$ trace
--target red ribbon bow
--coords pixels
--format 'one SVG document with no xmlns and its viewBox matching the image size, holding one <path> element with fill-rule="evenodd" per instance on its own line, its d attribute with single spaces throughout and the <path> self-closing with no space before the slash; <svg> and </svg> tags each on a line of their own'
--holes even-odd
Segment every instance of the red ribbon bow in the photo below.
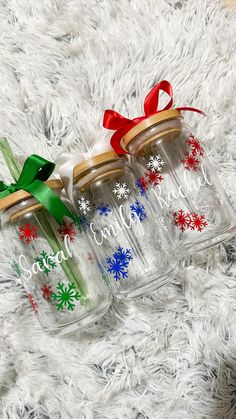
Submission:
<svg viewBox="0 0 236 419">
<path fill-rule="evenodd" d="M 125 134 L 135 126 L 143 120 L 153 115 L 171 108 L 173 104 L 173 90 L 171 85 L 168 81 L 164 80 L 153 87 L 146 97 L 144 101 L 144 109 L 145 115 L 132 119 L 132 120 L 124 117 L 116 111 L 110 110 L 105 110 L 104 114 L 103 125 L 105 128 L 116 131 L 111 138 L 111 145 L 116 153 L 120 155 L 128 153 L 124 150 L 121 145 L 121 141 Z M 162 109 L 158 109 L 160 91 L 164 91 L 170 98 L 170 99 L 166 106 Z M 205 116 L 205 113 L 195 108 L 188 107 L 175 108 L 180 111 L 191 111 L 199 113 Z"/>
</svg>

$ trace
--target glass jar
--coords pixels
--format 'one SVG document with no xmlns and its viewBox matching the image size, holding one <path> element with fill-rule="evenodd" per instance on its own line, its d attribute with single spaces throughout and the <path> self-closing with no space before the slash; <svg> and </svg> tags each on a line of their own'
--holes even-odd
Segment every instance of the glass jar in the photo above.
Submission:
<svg viewBox="0 0 236 419">
<path fill-rule="evenodd" d="M 58 334 L 70 333 L 99 319 L 107 310 L 111 302 L 111 293 L 106 284 L 106 273 L 102 269 L 86 238 L 86 234 L 82 228 L 79 218 L 74 215 L 74 219 L 64 218 L 63 224 L 59 226 L 55 220 L 40 203 L 27 192 L 20 190 L 0 200 L 1 220 L 1 226 L 4 239 L 9 243 L 12 256 L 11 265 L 20 279 L 27 293 L 30 304 L 40 323 L 45 330 L 53 334 Z M 61 180 L 53 180 L 45 183 L 59 193 L 62 187 Z"/>
<path fill-rule="evenodd" d="M 121 140 L 122 147 L 130 154 L 128 158 L 129 164 L 138 175 L 141 191 L 158 213 L 161 209 L 165 214 L 165 219 L 170 229 L 170 233 L 177 245 L 179 255 L 184 256 L 216 244 L 235 234 L 235 213 L 217 177 L 215 170 L 211 165 L 201 144 L 192 131 L 184 122 L 179 110 L 167 110 L 151 116 L 133 127 Z"/>
<path fill-rule="evenodd" d="M 75 166 L 73 174 L 73 199 L 77 213 L 84 221 L 84 225 L 101 265 L 109 275 L 109 282 L 115 296 L 119 298 L 139 296 L 163 285 L 174 277 L 177 271 L 177 263 L 171 251 L 171 242 L 162 219 L 152 212 L 148 202 L 144 203 L 143 199 L 139 194 L 139 189 L 136 182 L 136 178 L 131 169 L 127 169 L 123 160 L 112 151 L 108 151 L 91 157 Z"/>
</svg>

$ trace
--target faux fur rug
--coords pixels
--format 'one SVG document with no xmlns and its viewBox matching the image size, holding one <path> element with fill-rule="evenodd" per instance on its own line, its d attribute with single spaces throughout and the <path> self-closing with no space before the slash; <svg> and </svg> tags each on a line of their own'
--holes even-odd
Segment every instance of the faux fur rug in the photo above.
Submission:
<svg viewBox="0 0 236 419">
<path fill-rule="evenodd" d="M 208 118 L 186 113 L 186 120 L 192 125 L 211 155 L 226 190 L 236 209 L 235 169 L 236 165 L 236 12 L 212 0 L 0 0 L 0 47 L 1 55 L 0 78 L 0 134 L 9 138 L 14 151 L 22 162 L 30 153 L 38 153 L 52 160 L 64 151 L 83 150 L 102 138 L 109 137 L 109 133 L 102 128 L 102 113 L 105 108 L 114 108 L 122 114 L 132 117 L 142 114 L 143 99 L 152 86 L 163 78 L 169 80 L 174 88 L 175 104 L 179 106 L 194 106 L 206 111 Z M 10 261 L 5 242 L 1 237 L 0 350 L 0 417 L 4 419 L 197 419 L 232 419 L 236 417 L 236 253 L 234 239 L 191 258 L 173 283 L 150 296 L 114 305 L 104 318 L 86 331 L 69 338 L 55 338 L 47 336 L 41 329 L 18 282 L 9 268 Z M 11 181 L 1 159 L 0 168 L 1 178 Z"/>
</svg>

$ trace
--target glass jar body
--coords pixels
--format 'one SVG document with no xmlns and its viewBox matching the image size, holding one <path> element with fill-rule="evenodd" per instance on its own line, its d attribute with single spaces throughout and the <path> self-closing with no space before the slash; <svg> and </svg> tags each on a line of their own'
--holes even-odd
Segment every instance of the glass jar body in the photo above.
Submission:
<svg viewBox="0 0 236 419">
<path fill-rule="evenodd" d="M 87 325 L 99 319 L 107 310 L 111 302 L 111 293 L 105 282 L 106 278 L 96 257 L 88 244 L 85 233 L 81 227 L 78 219 L 67 219 L 60 227 L 50 214 L 36 203 L 35 199 L 31 198 L 26 201 L 22 201 L 1 213 L 1 223 L 4 237 L 9 243 L 12 266 L 23 285 L 26 291 L 33 310 L 43 328 L 50 333 L 55 334 L 70 333 Z"/>
<path fill-rule="evenodd" d="M 154 126 L 142 132 L 129 143 L 127 149 L 130 154 L 129 163 L 139 177 L 140 183 L 144 185 L 143 191 L 146 197 L 156 211 L 162 210 L 165 214 L 165 218 L 170 230 L 170 234 L 176 244 L 179 256 L 181 257 L 214 245 L 235 234 L 235 213 L 202 146 L 197 138 L 192 134 L 192 130 L 183 122 L 182 118 L 176 118 Z M 156 184 L 147 181 L 151 172 L 153 180 L 157 176 Z"/>
<path fill-rule="evenodd" d="M 166 235 L 165 228 L 160 219 L 149 207 L 149 203 L 144 203 L 139 191 L 136 178 L 131 170 L 126 168 L 123 161 L 119 160 L 108 164 L 105 164 L 97 170 L 89 169 L 86 175 L 74 185 L 74 201 L 78 215 L 84 219 L 84 224 L 93 247 L 102 266 L 109 275 L 109 283 L 114 295 L 119 298 L 134 297 L 141 295 L 161 286 L 173 278 L 177 271 L 177 263 L 172 254 L 171 242 Z"/>
</svg>

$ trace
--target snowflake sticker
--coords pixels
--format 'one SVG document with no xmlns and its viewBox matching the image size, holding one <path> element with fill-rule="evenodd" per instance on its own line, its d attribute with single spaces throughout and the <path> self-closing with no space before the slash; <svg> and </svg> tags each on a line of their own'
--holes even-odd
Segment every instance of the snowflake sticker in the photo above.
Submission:
<svg viewBox="0 0 236 419">
<path fill-rule="evenodd" d="M 20 235 L 19 237 L 25 244 L 29 244 L 33 241 L 32 240 L 37 238 L 38 237 L 37 232 L 37 227 L 32 225 L 28 223 L 27 223 L 20 227 L 19 228 Z"/>
<path fill-rule="evenodd" d="M 148 171 L 145 174 L 148 180 L 148 184 L 156 186 L 160 184 L 160 183 L 164 178 L 160 173 L 156 171 L 150 171 L 152 170 Z"/>
<path fill-rule="evenodd" d="M 202 157 L 204 156 L 204 150 L 200 143 L 198 139 L 195 138 L 193 134 L 191 134 L 189 138 L 186 141 L 186 142 L 191 148 L 191 154 L 194 156 L 198 155 Z"/>
<path fill-rule="evenodd" d="M 107 272 L 113 275 L 114 279 L 118 281 L 122 278 L 128 278 L 128 269 L 130 262 L 133 258 L 132 254 L 131 253 L 131 249 L 124 249 L 123 247 L 119 246 L 117 249 L 117 251 L 113 253 L 113 257 L 112 258 L 110 257 L 106 258 L 107 266 Z"/>
<path fill-rule="evenodd" d="M 63 222 L 59 229 L 58 230 L 59 234 L 61 235 L 61 239 L 64 241 L 66 235 L 69 236 L 70 241 L 73 242 L 75 237 L 77 233 L 74 227 L 74 223 L 70 222 Z"/>
<path fill-rule="evenodd" d="M 93 264 L 95 259 L 95 257 L 89 252 L 87 257 L 91 264 Z"/>
<path fill-rule="evenodd" d="M 207 226 L 207 222 L 205 220 L 205 216 L 203 215 L 199 215 L 196 213 L 192 213 L 191 216 L 191 220 L 190 227 L 192 230 L 196 230 L 200 232 Z"/>
<path fill-rule="evenodd" d="M 192 230 L 196 230 L 200 232 L 208 225 L 205 219 L 205 215 L 200 215 L 194 212 L 186 212 L 181 209 L 177 212 L 173 213 L 174 220 L 174 224 L 178 227 L 179 227 L 182 232 L 188 229 Z"/>
<path fill-rule="evenodd" d="M 18 278 L 22 277 L 21 276 L 21 271 L 19 263 L 15 261 L 13 261 L 13 264 L 12 262 L 11 267 Z"/>
<path fill-rule="evenodd" d="M 38 309 L 38 305 L 34 298 L 32 294 L 30 294 L 32 293 L 28 294 L 28 298 L 32 308 L 35 313 L 37 313 Z"/>
<path fill-rule="evenodd" d="M 186 170 L 191 171 L 191 170 L 196 172 L 199 168 L 200 161 L 199 161 L 198 157 L 203 157 L 204 155 L 204 150 L 200 143 L 198 139 L 196 139 L 192 133 L 186 141 L 187 144 L 191 147 L 191 151 L 189 153 L 185 151 L 185 156 L 183 157 L 185 158 L 180 161 L 184 164 Z"/>
<path fill-rule="evenodd" d="M 47 275 L 54 269 L 56 268 L 56 264 L 54 260 L 54 255 L 48 255 L 46 251 L 42 251 L 41 253 L 40 251 L 40 256 L 38 256 L 33 260 L 37 263 L 38 263 L 40 268 L 44 270 L 42 271 Z"/>
<path fill-rule="evenodd" d="M 116 183 L 115 187 L 113 191 L 113 192 L 117 197 L 119 199 L 124 198 L 128 198 L 128 197 L 130 193 L 130 189 L 128 188 L 126 183 Z"/>
<path fill-rule="evenodd" d="M 149 187 L 149 183 L 145 178 L 143 175 L 141 178 L 140 178 L 136 181 L 136 185 L 138 188 L 140 192 L 141 197 L 142 196 L 146 195 L 146 191 L 147 191 Z"/>
<path fill-rule="evenodd" d="M 53 292 L 52 289 L 52 285 L 45 284 L 45 286 L 44 284 L 41 288 L 42 295 L 44 299 L 49 300 L 50 300 L 51 296 Z"/>
<path fill-rule="evenodd" d="M 168 231 L 168 226 L 167 228 L 166 223 L 164 217 L 158 217 L 157 224 L 159 224 L 163 230 Z"/>
<path fill-rule="evenodd" d="M 107 217 L 111 211 L 111 209 L 109 205 L 107 204 L 101 204 L 96 208 L 99 214 L 99 215 Z"/>
<path fill-rule="evenodd" d="M 182 232 L 186 229 L 189 228 L 191 221 L 190 214 L 186 212 L 181 209 L 177 212 L 173 212 L 174 222 L 175 226 L 179 227 Z"/>
<path fill-rule="evenodd" d="M 147 216 L 144 205 L 139 202 L 141 201 L 137 200 L 136 199 L 135 204 L 130 205 L 132 219 L 133 218 L 136 216 L 138 217 L 140 222 L 144 221 L 145 218 L 147 218 Z"/>
<path fill-rule="evenodd" d="M 75 211 L 72 211 L 71 214 L 74 226 L 80 233 L 83 226 L 82 225 L 81 218 L 85 216 L 84 215 L 80 216 L 77 215 Z"/>
<path fill-rule="evenodd" d="M 128 249 L 124 250 L 120 245 L 117 249 L 117 250 L 113 255 L 115 258 L 123 263 L 131 262 L 129 261 L 133 259 L 133 258 L 131 254 L 131 249 Z"/>
<path fill-rule="evenodd" d="M 78 202 L 80 211 L 84 213 L 82 214 L 88 214 L 86 213 L 90 212 L 90 201 L 85 199 L 83 196 L 78 200 Z"/>
<path fill-rule="evenodd" d="M 191 171 L 191 170 L 196 172 L 199 168 L 198 165 L 199 167 L 200 162 L 193 154 L 189 153 L 186 152 L 185 155 L 184 159 L 181 160 L 181 163 L 183 163 L 185 167 L 186 170 Z"/>
<path fill-rule="evenodd" d="M 136 185 L 138 188 L 141 196 L 145 196 L 147 197 L 146 193 L 149 189 L 150 187 L 154 186 L 158 186 L 164 179 L 164 177 L 156 170 L 151 170 L 153 169 L 149 170 L 141 177 L 136 181 Z"/>
<path fill-rule="evenodd" d="M 80 233 L 82 228 L 84 231 L 90 226 L 90 224 L 88 220 L 85 216 L 86 215 L 83 214 L 79 215 L 74 215 L 73 217 L 74 225 Z"/>
<path fill-rule="evenodd" d="M 149 161 L 147 164 L 148 169 L 154 172 L 157 171 L 157 172 L 161 172 L 162 168 L 163 164 L 164 166 L 164 161 L 162 160 L 160 155 L 156 155 L 154 156 L 150 156 Z"/>
<path fill-rule="evenodd" d="M 51 297 L 53 301 L 56 301 L 57 305 L 57 310 L 62 310 L 65 308 L 69 310 L 69 311 L 73 311 L 75 308 L 75 302 L 80 300 L 81 296 L 81 295 L 77 290 L 76 292 L 76 287 L 74 282 L 70 283 L 68 283 L 67 287 L 66 285 L 62 283 L 58 283 L 56 287 L 58 291 L 56 292 L 58 293 L 52 293 Z"/>
</svg>

